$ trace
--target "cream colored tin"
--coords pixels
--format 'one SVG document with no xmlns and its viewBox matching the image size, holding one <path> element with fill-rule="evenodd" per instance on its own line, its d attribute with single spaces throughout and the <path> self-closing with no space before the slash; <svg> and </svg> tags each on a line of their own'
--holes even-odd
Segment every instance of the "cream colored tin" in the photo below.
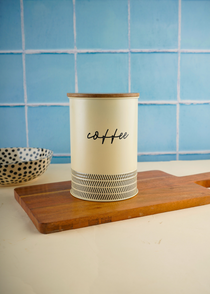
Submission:
<svg viewBox="0 0 210 294">
<path fill-rule="evenodd" d="M 139 93 L 117 94 L 80 94 L 68 93 L 67 95 L 70 99 L 70 126 L 71 148 L 71 157 L 72 179 L 71 194 L 78 198 L 91 201 L 117 201 L 131 198 L 137 194 L 137 127 L 138 105 Z"/>
</svg>

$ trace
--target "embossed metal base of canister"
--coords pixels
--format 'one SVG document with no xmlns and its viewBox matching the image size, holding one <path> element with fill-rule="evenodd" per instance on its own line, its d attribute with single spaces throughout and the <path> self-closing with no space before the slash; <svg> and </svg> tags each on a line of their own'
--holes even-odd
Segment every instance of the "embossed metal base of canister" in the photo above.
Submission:
<svg viewBox="0 0 210 294">
<path fill-rule="evenodd" d="M 92 201 L 101 201 L 106 202 L 124 200 L 133 197 L 138 193 L 137 186 L 137 128 L 138 106 L 139 93 L 107 94 L 84 94 L 68 93 L 67 95 L 70 99 L 70 126 L 71 148 L 71 157 L 72 179 L 71 194 L 80 199 Z"/>
</svg>

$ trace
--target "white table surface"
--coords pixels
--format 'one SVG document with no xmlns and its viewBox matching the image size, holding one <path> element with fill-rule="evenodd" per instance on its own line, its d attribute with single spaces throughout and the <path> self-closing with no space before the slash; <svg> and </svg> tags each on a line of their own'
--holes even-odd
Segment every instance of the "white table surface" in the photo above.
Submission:
<svg viewBox="0 0 210 294">
<path fill-rule="evenodd" d="M 14 198 L 14 187 L 0 188 L 0 294 L 7 294 L 131 294 L 181 294 L 210 294 L 210 205 L 203 206 L 122 221 L 84 228 L 49 234 L 46 235 L 39 233 L 27 215 Z M 210 171 L 210 160 L 203 161 L 183 161 L 138 163 L 138 171 L 155 170 L 161 170 L 177 176 L 182 176 Z M 46 173 L 39 178 L 25 184 L 26 185 L 63 181 L 70 180 L 70 164 L 51 164 Z"/>
</svg>

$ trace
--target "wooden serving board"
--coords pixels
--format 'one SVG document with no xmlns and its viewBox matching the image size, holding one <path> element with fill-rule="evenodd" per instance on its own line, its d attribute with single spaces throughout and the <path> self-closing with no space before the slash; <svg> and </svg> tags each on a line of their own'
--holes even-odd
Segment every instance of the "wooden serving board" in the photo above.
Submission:
<svg viewBox="0 0 210 294">
<path fill-rule="evenodd" d="M 122 220 L 164 212 L 204 205 L 210 203 L 210 190 L 206 188 L 210 186 L 210 172 L 196 175 L 181 177 L 176 177 L 161 171 L 138 172 L 138 194 L 133 198 L 126 200 L 114 202 L 93 202 L 77 199 L 70 194 L 70 189 L 71 183 L 70 181 L 39 185 L 16 188 L 14 192 L 16 199 L 28 215 L 40 233 L 49 233 L 95 225 Z"/>
</svg>

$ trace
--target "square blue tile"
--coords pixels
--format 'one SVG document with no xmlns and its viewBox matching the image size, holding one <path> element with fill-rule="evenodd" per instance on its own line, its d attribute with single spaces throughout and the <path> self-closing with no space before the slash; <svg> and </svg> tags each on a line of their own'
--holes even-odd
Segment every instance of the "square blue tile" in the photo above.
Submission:
<svg viewBox="0 0 210 294">
<path fill-rule="evenodd" d="M 28 0 L 23 0 L 24 6 L 24 14 L 25 36 L 25 43 L 26 49 L 59 49 L 74 48 L 73 23 L 73 7 L 72 0 L 61 0 L 57 1 L 45 0 L 38 0 L 34 1 Z"/>
<path fill-rule="evenodd" d="M 68 91 L 69 92 L 75 92 L 74 55 L 72 54 L 30 54 L 26 56 L 26 72 L 27 90 L 28 102 L 67 102 L 69 101 L 66 95 Z"/>
<path fill-rule="evenodd" d="M 176 53 L 131 53 L 131 92 L 140 92 L 140 101 L 161 100 L 177 100 L 177 75 L 178 61 L 178 57 Z"/>
<path fill-rule="evenodd" d="M 84 0 L 76 1 L 76 16 L 77 46 L 78 49 L 96 48 L 105 49 L 124 49 L 128 48 L 128 1 L 126 0 Z"/>
<path fill-rule="evenodd" d="M 139 105 L 138 112 L 138 152 L 168 152 L 176 151 L 176 105 Z"/>
<path fill-rule="evenodd" d="M 132 49 L 149 49 L 153 48 L 158 49 L 173 49 L 177 48 L 178 44 L 178 0 L 155 0 L 151 1 L 145 0 L 130 0 L 130 40 Z"/>
<path fill-rule="evenodd" d="M 106 93 L 110 92 L 111 93 L 128 92 L 128 53 L 95 53 L 93 54 L 77 54 L 77 66 L 78 82 L 78 86 L 79 92 Z"/>
<path fill-rule="evenodd" d="M 23 80 L 23 71 L 22 58 L 22 54 L 0 54 L 0 103 L 19 103 L 24 102 Z"/>
<path fill-rule="evenodd" d="M 69 110 L 69 106 L 39 106 L 37 107 L 28 107 L 28 117 L 29 139 L 29 145 L 32 147 L 39 147 L 46 148 L 51 150 L 55 153 L 70 153 L 70 133 Z"/>
<path fill-rule="evenodd" d="M 195 54 L 183 53 L 181 55 L 180 66 L 181 70 L 180 81 L 180 96 L 181 100 L 210 100 L 210 54 L 199 53 Z"/>
<path fill-rule="evenodd" d="M 1 126 L 0 131 L 0 148 L 7 147 L 26 147 L 26 133 L 25 112 L 25 107 L 23 106 L 10 107 L 2 106 L 4 107 L 0 107 L 0 122 Z"/>
<path fill-rule="evenodd" d="M 138 162 L 153 162 L 172 161 L 176 160 L 176 154 L 160 154 L 158 155 L 138 155 Z"/>
<path fill-rule="evenodd" d="M 179 147 L 180 151 L 193 151 L 210 150 L 210 104 L 204 104 L 200 105 L 180 105 L 180 123 L 179 138 L 180 142 L 179 143 Z"/>
<path fill-rule="evenodd" d="M 188 49 L 210 49 L 210 1 L 208 0 L 207 1 L 195 0 L 191 1 L 187 0 L 182 0 L 182 13 L 181 36 L 181 48 Z"/>
<path fill-rule="evenodd" d="M 0 41 L 1 39 L 0 46 L 0 50 L 21 50 L 22 48 L 21 26 L 21 19 L 20 4 L 20 0 L 1 0 L 0 3 Z"/>
</svg>

